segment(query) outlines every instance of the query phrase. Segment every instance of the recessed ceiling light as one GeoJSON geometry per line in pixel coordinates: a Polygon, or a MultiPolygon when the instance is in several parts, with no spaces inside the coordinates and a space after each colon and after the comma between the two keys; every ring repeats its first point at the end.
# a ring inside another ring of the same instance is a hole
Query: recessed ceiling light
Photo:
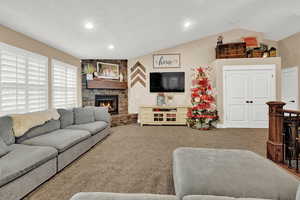
{"type": "Polygon", "coordinates": [[[86,22],[84,26],[86,29],[90,30],[94,28],[94,24],[91,22],[86,22]]]}
{"type": "Polygon", "coordinates": [[[193,24],[189,21],[186,21],[184,24],[184,28],[188,28],[193,24]]]}
{"type": "Polygon", "coordinates": [[[183,30],[185,31],[191,29],[192,27],[195,23],[191,20],[185,20],[183,23],[183,30]]]}
{"type": "Polygon", "coordinates": [[[108,45],[108,49],[110,50],[114,50],[115,48],[113,44],[109,44],[111,45],[108,45]]]}

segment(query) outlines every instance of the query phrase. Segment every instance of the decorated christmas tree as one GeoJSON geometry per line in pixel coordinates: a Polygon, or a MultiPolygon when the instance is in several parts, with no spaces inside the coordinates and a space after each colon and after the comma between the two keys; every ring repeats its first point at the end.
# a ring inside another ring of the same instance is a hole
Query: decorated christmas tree
{"type": "Polygon", "coordinates": [[[217,121],[218,117],[216,107],[215,100],[212,87],[210,83],[209,76],[209,68],[204,68],[200,67],[195,69],[195,75],[192,84],[191,94],[191,98],[192,108],[188,112],[188,123],[190,127],[198,129],[207,130],[213,127],[213,122],[217,121]]]}

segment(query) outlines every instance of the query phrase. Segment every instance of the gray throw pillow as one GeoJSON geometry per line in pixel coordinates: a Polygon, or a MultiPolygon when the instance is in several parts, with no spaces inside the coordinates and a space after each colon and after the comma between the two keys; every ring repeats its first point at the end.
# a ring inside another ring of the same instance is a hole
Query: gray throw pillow
{"type": "Polygon", "coordinates": [[[104,121],[108,123],[110,123],[111,119],[111,115],[109,114],[108,109],[107,107],[94,107],[95,119],[95,121],[104,121]]]}
{"type": "Polygon", "coordinates": [[[74,124],[74,114],[72,109],[70,110],[63,109],[59,109],[57,110],[60,115],[61,128],[64,129],[62,128],[66,128],[66,127],[71,125],[74,124]]]}
{"type": "Polygon", "coordinates": [[[82,108],[75,108],[73,109],[74,113],[74,118],[75,124],[82,124],[92,122],[96,121],[95,120],[94,110],[93,107],[86,107],[82,108]]]}
{"type": "Polygon", "coordinates": [[[9,149],[5,142],[1,139],[3,138],[0,138],[0,157],[4,156],[5,155],[9,152],[9,149]]]}
{"type": "Polygon", "coordinates": [[[11,118],[12,117],[6,116],[2,116],[4,117],[0,117],[0,136],[7,145],[10,145],[15,143],[15,137],[13,131],[13,122],[11,118]]]}

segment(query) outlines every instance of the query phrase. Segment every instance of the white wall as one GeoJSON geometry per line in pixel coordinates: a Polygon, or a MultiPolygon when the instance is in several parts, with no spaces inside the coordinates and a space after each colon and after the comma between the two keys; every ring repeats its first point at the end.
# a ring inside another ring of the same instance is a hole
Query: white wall
{"type": "MultiPolygon", "coordinates": [[[[175,47],[157,51],[147,55],[136,58],[130,59],[128,61],[128,74],[130,77],[130,68],[138,61],[145,66],[146,70],[146,77],[147,79],[145,88],[138,83],[132,88],[130,88],[130,79],[128,82],[129,92],[128,90],[129,106],[129,113],[137,113],[140,106],[145,105],[156,105],[156,97],[157,93],[149,93],[149,72],[155,72],[160,71],[169,72],[182,71],[186,73],[185,86],[185,93],[173,93],[174,97],[174,102],[178,105],[190,105],[190,91],[192,79],[193,70],[195,67],[204,66],[210,65],[215,59],[215,49],[217,38],[220,34],[216,35],[210,36],[194,41],[180,45],[175,47]],[[152,55],[159,53],[181,53],[181,68],[174,68],[161,70],[153,69],[153,60],[152,55]]],[[[255,32],[242,29],[237,29],[222,33],[224,38],[223,43],[234,42],[240,42],[242,37],[251,36],[256,36],[259,42],[263,42],[271,45],[277,47],[277,43],[273,41],[268,40],[264,40],[262,33],[255,32]]],[[[212,79],[215,79],[216,73],[212,74],[212,79]]]]}

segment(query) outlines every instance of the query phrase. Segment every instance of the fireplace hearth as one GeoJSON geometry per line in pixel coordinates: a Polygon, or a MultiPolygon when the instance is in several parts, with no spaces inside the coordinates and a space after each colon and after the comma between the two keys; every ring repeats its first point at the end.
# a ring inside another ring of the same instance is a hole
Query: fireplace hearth
{"type": "Polygon", "coordinates": [[[110,114],[118,114],[118,95],[95,95],[95,106],[98,107],[108,107],[108,110],[110,114]]]}

